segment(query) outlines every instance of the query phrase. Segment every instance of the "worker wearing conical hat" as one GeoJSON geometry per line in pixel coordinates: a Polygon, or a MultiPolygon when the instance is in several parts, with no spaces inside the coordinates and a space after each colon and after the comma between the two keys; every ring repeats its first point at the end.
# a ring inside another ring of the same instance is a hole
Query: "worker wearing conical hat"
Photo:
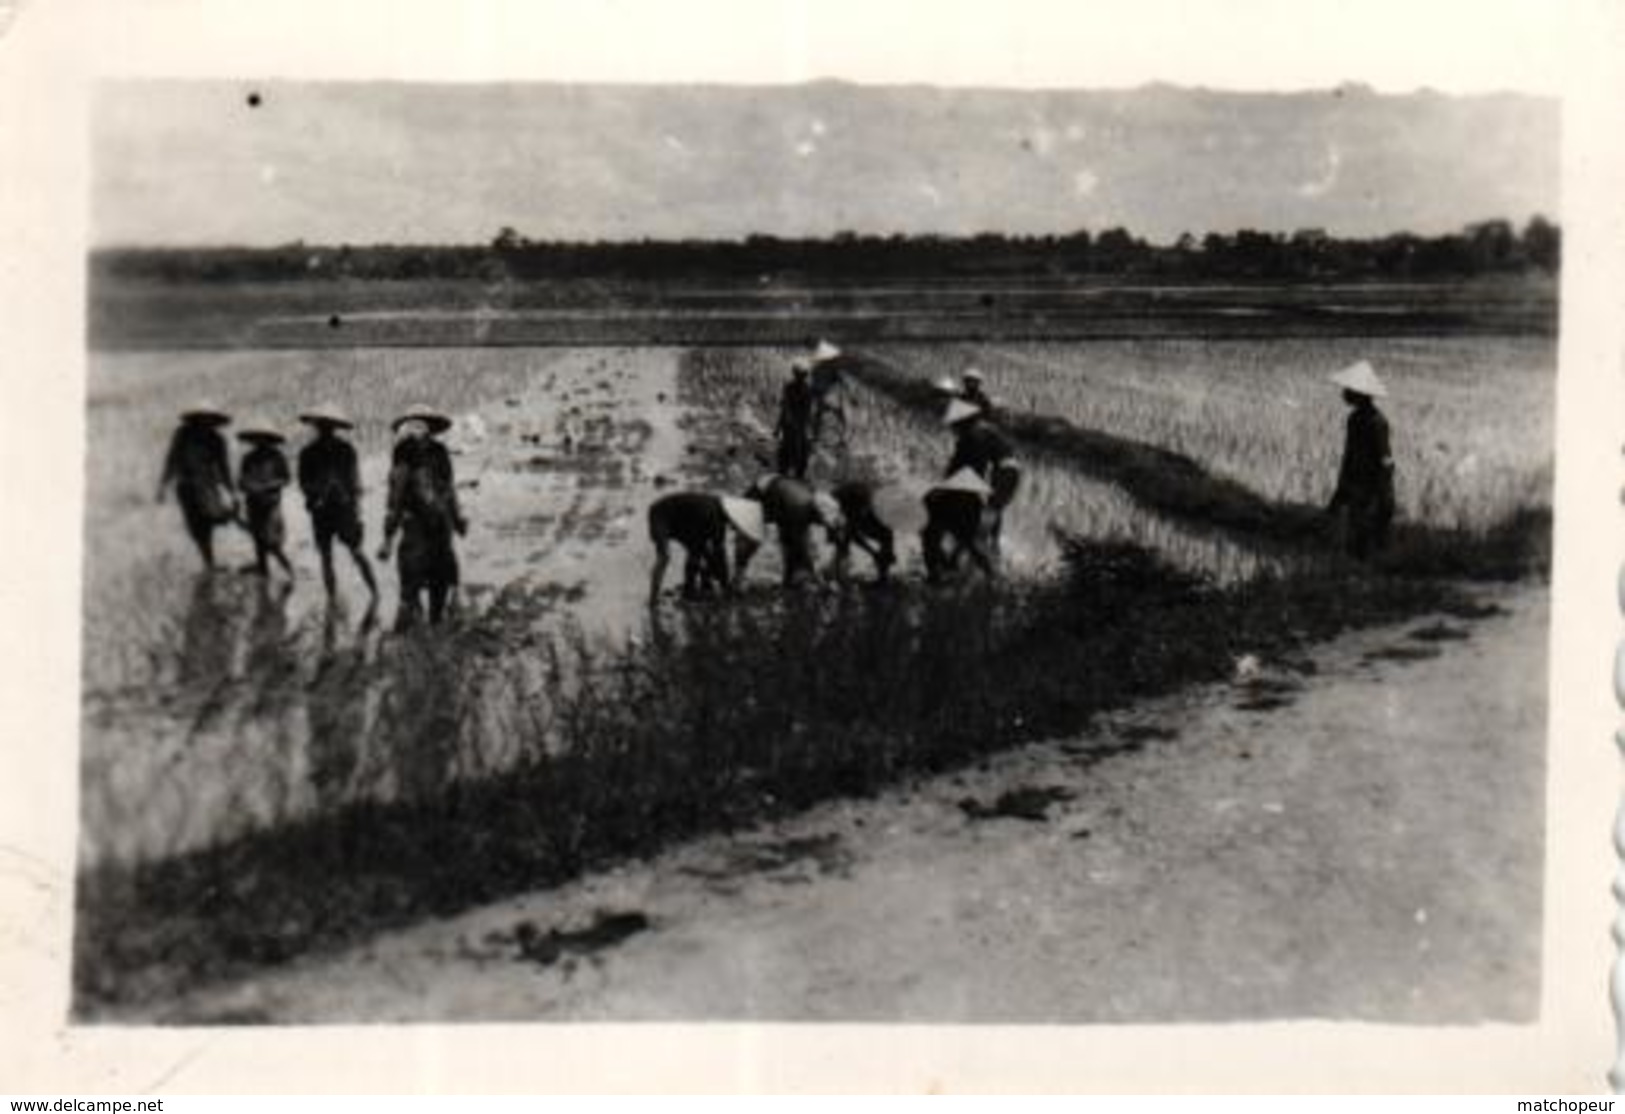
{"type": "Polygon", "coordinates": [[[680,491],[663,495],[650,505],[647,517],[650,538],[656,550],[656,561],[651,571],[649,605],[657,604],[670,556],[670,544],[675,541],[685,550],[683,596],[692,600],[710,592],[725,592],[732,589],[725,540],[730,529],[747,545],[759,545],[766,533],[761,505],[754,501],[696,491],[680,491]]]}
{"type": "Polygon", "coordinates": [[[1002,536],[1002,516],[1019,489],[1021,472],[1011,444],[994,424],[988,420],[980,407],[959,398],[950,401],[944,420],[955,436],[955,448],[945,473],[949,477],[963,471],[971,472],[988,485],[987,509],[989,513],[988,535],[996,553],[1002,536]]]}
{"type": "Polygon", "coordinates": [[[981,412],[981,419],[988,422],[997,421],[997,413],[994,402],[985,390],[983,374],[979,369],[972,367],[965,370],[962,376],[962,386],[959,391],[959,399],[978,408],[981,412]]]}
{"type": "MultiPolygon", "coordinates": [[[[746,491],[745,497],[761,505],[765,523],[776,528],[781,551],[783,584],[788,589],[806,577],[816,583],[820,580],[812,548],[812,531],[820,526],[827,532],[839,529],[839,523],[831,524],[839,512],[831,500],[821,497],[803,480],[781,475],[769,475],[760,478],[746,491]]],[[[735,581],[741,581],[757,547],[740,540],[735,549],[735,581]]]]}
{"type": "Polygon", "coordinates": [[[811,357],[809,384],[813,400],[810,424],[810,445],[816,445],[827,432],[841,439],[845,440],[847,425],[843,372],[845,365],[845,356],[839,348],[827,340],[819,340],[811,357]]]}
{"type": "Polygon", "coordinates": [[[335,539],[349,551],[373,602],[378,596],[376,580],[364,549],[364,531],[360,510],[362,493],[358,458],[354,446],[342,436],[342,432],[353,428],[353,422],[334,405],[324,404],[299,415],[301,421],[314,428],[315,436],[299,452],[297,467],[298,481],[310,519],[321,565],[324,586],[330,600],[337,593],[332,551],[335,539]]]}
{"type": "Polygon", "coordinates": [[[1375,399],[1386,396],[1387,390],[1368,361],[1361,361],[1331,376],[1330,381],[1342,388],[1343,399],[1350,408],[1346,424],[1344,451],[1336,487],[1327,511],[1342,518],[1346,551],[1351,556],[1364,561],[1385,548],[1395,511],[1394,469],[1388,421],[1376,407],[1375,399]]]}
{"type": "Polygon", "coordinates": [[[236,436],[250,447],[240,461],[237,485],[243,496],[244,508],[243,522],[254,543],[255,559],[249,570],[262,577],[269,575],[268,558],[273,558],[291,579],[293,570],[284,550],[286,532],[281,507],[282,492],[291,480],[288,462],[282,448],[285,437],[267,422],[251,420],[244,423],[236,436]]]}
{"type": "Polygon", "coordinates": [[[837,577],[844,580],[851,547],[855,546],[867,553],[873,562],[878,580],[885,583],[896,560],[893,531],[879,516],[875,503],[875,485],[865,480],[853,479],[837,484],[830,494],[837,511],[827,516],[826,529],[835,551],[833,564],[837,577]]]}
{"type": "Polygon", "coordinates": [[[235,490],[226,441],[219,431],[232,419],[212,403],[200,402],[183,411],[168,448],[156,497],[161,503],[169,486],[174,485],[187,530],[206,568],[214,569],[213,531],[232,520],[236,512],[235,490]]]}
{"type": "Polygon", "coordinates": [[[774,432],[778,444],[777,465],[779,473],[785,476],[805,480],[809,466],[812,446],[812,424],[815,401],[809,377],[810,367],[807,362],[799,359],[792,364],[792,378],[782,389],[777,422],[774,432]]]}
{"type": "Polygon", "coordinates": [[[397,628],[411,627],[422,614],[423,597],[427,596],[429,621],[439,622],[461,577],[453,535],[465,535],[468,526],[459,505],[450,453],[435,435],[451,427],[451,419],[426,406],[414,406],[391,423],[398,437],[393,452],[381,560],[389,560],[397,532],[401,536],[397,564],[400,592],[397,628]]]}
{"type": "Polygon", "coordinates": [[[971,469],[961,469],[925,493],[923,500],[928,520],[920,536],[929,584],[940,584],[946,574],[957,566],[960,555],[969,555],[977,567],[989,578],[994,576],[993,562],[983,541],[988,535],[988,507],[992,488],[971,469]]]}

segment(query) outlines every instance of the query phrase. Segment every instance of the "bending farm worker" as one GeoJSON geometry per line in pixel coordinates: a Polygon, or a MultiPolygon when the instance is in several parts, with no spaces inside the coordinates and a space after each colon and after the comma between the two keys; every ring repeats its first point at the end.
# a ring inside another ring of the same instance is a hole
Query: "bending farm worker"
{"type": "Polygon", "coordinates": [[[893,531],[879,516],[875,509],[875,486],[859,479],[838,484],[831,493],[836,509],[835,515],[828,515],[827,531],[835,550],[833,565],[837,577],[844,579],[851,547],[855,545],[869,555],[874,564],[878,581],[885,582],[896,561],[893,531]]]}
{"type": "Polygon", "coordinates": [[[447,602],[461,577],[452,534],[466,535],[467,525],[458,502],[449,450],[435,437],[450,427],[450,419],[426,406],[414,406],[391,423],[399,438],[393,452],[381,560],[388,560],[397,532],[400,538],[397,565],[401,596],[396,628],[408,628],[421,617],[423,597],[427,596],[430,622],[439,622],[444,616],[447,602]]]}
{"type": "Polygon", "coordinates": [[[210,403],[200,402],[180,413],[180,423],[170,441],[156,495],[157,502],[162,502],[169,485],[174,485],[186,528],[206,568],[214,569],[213,531],[236,517],[236,501],[226,441],[219,430],[231,421],[230,416],[210,403]]]}
{"type": "MultiPolygon", "coordinates": [[[[782,583],[788,589],[804,576],[816,582],[820,580],[812,552],[812,531],[816,526],[829,530],[828,512],[809,485],[799,479],[783,476],[765,476],[754,483],[746,493],[746,498],[759,503],[766,523],[775,527],[778,535],[783,567],[782,583]]],[[[749,563],[760,544],[747,544],[743,538],[736,545],[735,583],[742,582],[749,563]]]]}
{"type": "Polygon", "coordinates": [[[1335,490],[1328,507],[1328,513],[1342,516],[1345,548],[1349,555],[1362,561],[1384,550],[1395,511],[1394,469],[1388,422],[1375,405],[1375,399],[1387,396],[1386,388],[1368,362],[1361,361],[1331,376],[1331,382],[1341,387],[1343,400],[1350,407],[1346,423],[1344,451],[1335,490]]]}
{"type": "Polygon", "coordinates": [[[649,605],[657,604],[670,558],[670,544],[675,541],[685,550],[683,597],[691,600],[710,592],[731,592],[725,536],[731,528],[743,544],[759,546],[766,532],[760,505],[754,501],[696,491],[680,491],[661,496],[650,505],[647,518],[650,537],[655,549],[655,562],[650,575],[649,605]]]}
{"type": "Polygon", "coordinates": [[[322,569],[323,584],[330,599],[337,593],[332,551],[335,539],[348,550],[374,603],[378,595],[376,579],[363,547],[364,533],[360,510],[362,492],[358,460],[354,447],[340,435],[354,425],[336,406],[326,404],[299,415],[301,421],[314,428],[314,437],[299,453],[297,465],[298,481],[310,519],[322,569]]]}
{"type": "Polygon", "coordinates": [[[281,507],[282,490],[291,482],[289,466],[281,447],[285,440],[284,436],[264,422],[250,421],[237,433],[240,440],[251,446],[240,462],[238,482],[244,501],[244,525],[253,540],[256,561],[249,568],[261,577],[269,574],[267,557],[273,557],[291,579],[294,573],[283,548],[286,532],[281,507]]]}
{"type": "Polygon", "coordinates": [[[1013,500],[1019,488],[1021,474],[1012,446],[996,426],[985,420],[981,408],[957,398],[949,404],[944,420],[954,435],[956,445],[944,474],[948,478],[965,471],[971,472],[988,486],[987,509],[990,513],[989,535],[996,552],[1001,540],[1003,512],[1013,500]]]}
{"type": "Polygon", "coordinates": [[[992,560],[982,542],[986,526],[985,514],[991,488],[970,469],[963,469],[926,492],[923,499],[928,521],[920,536],[929,584],[939,584],[947,572],[957,567],[960,554],[967,554],[989,580],[995,575],[992,560]]]}

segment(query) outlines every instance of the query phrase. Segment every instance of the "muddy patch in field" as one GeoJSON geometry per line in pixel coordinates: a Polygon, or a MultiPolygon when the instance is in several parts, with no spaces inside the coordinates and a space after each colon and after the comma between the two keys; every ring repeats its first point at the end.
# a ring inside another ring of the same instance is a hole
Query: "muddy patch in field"
{"type": "Polygon", "coordinates": [[[982,821],[1000,819],[1016,819],[1033,822],[1048,821],[1050,806],[1070,800],[1075,796],[1071,790],[1061,786],[1024,786],[1002,792],[990,805],[971,797],[962,798],[957,805],[970,821],[982,821]]]}
{"type": "Polygon", "coordinates": [[[1126,724],[1115,728],[1113,733],[1126,742],[1137,743],[1170,741],[1178,737],[1178,731],[1166,726],[1150,724],[1126,724]]]}
{"type": "Polygon", "coordinates": [[[1122,741],[1086,742],[1075,742],[1062,744],[1060,750],[1071,759],[1074,766],[1086,768],[1113,757],[1137,753],[1144,749],[1146,740],[1142,738],[1125,737],[1122,741]]]}
{"type": "Polygon", "coordinates": [[[1435,623],[1430,625],[1415,629],[1409,632],[1408,637],[1413,640],[1428,643],[1435,643],[1467,640],[1470,636],[1467,630],[1442,623],[1435,623]]]}
{"type": "Polygon", "coordinates": [[[1384,661],[1411,662],[1431,659],[1441,656],[1442,651],[1433,646],[1394,645],[1369,651],[1362,655],[1362,661],[1372,663],[1384,661]]]}
{"type": "Polygon", "coordinates": [[[777,840],[744,842],[730,846],[711,862],[682,867],[680,872],[701,879],[727,892],[735,891],[741,878],[753,875],[763,875],[781,884],[806,884],[821,876],[845,877],[849,874],[856,859],[837,833],[821,833],[777,840]]]}
{"type": "Polygon", "coordinates": [[[512,958],[547,967],[564,960],[568,963],[576,958],[598,963],[600,954],[651,928],[651,918],[639,911],[612,912],[598,911],[587,926],[575,930],[554,928],[542,930],[532,920],[521,921],[509,932],[492,933],[485,938],[488,945],[507,952],[512,958]]]}
{"type": "Polygon", "coordinates": [[[1502,616],[1509,614],[1507,609],[1495,603],[1480,603],[1473,601],[1462,601],[1460,602],[1450,602],[1440,607],[1440,611],[1449,617],[1465,621],[1473,621],[1502,616]]]}
{"type": "Polygon", "coordinates": [[[1296,680],[1282,677],[1261,677],[1252,679],[1240,685],[1234,707],[1241,711],[1262,712],[1277,710],[1290,705],[1303,690],[1303,685],[1296,680]]]}

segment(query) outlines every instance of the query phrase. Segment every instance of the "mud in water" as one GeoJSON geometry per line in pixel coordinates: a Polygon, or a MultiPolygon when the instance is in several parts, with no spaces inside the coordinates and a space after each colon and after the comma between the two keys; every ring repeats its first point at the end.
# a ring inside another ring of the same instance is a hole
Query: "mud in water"
{"type": "Polygon", "coordinates": [[[511,942],[517,953],[517,958],[543,966],[548,966],[566,957],[591,957],[621,944],[632,937],[650,929],[651,919],[640,911],[613,913],[601,912],[585,927],[574,930],[550,929],[543,931],[530,921],[520,921],[506,940],[500,934],[491,942],[501,944],[511,942]]]}
{"type": "Polygon", "coordinates": [[[1394,645],[1374,649],[1364,654],[1362,660],[1369,663],[1380,662],[1413,662],[1439,657],[1442,651],[1435,647],[1427,646],[1394,645]]]}
{"type": "Polygon", "coordinates": [[[1002,792],[990,805],[968,796],[959,802],[959,808],[972,822],[999,819],[1016,819],[1034,822],[1043,822],[1049,819],[1051,806],[1073,799],[1072,790],[1059,786],[1022,786],[1002,792]]]}
{"type": "Polygon", "coordinates": [[[1465,629],[1441,623],[1435,623],[1410,631],[1408,637],[1413,640],[1428,643],[1435,643],[1464,641],[1470,637],[1470,632],[1465,629]]]}

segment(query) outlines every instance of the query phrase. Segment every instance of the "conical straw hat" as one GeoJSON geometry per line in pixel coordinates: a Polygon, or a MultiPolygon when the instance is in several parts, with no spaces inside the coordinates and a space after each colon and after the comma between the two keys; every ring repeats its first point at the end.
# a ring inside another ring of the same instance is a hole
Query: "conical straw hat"
{"type": "Polygon", "coordinates": [[[286,440],[285,436],[268,422],[258,418],[251,418],[242,423],[237,433],[238,440],[249,441],[263,441],[282,442],[286,440]]]}
{"type": "Polygon", "coordinates": [[[952,378],[948,376],[940,376],[932,382],[933,389],[940,393],[948,395],[955,395],[959,393],[960,388],[958,383],[952,378]]]}
{"type": "Polygon", "coordinates": [[[442,413],[424,404],[414,404],[394,419],[390,427],[397,431],[403,423],[410,421],[423,421],[433,433],[443,432],[452,425],[451,419],[442,413]]]}
{"type": "Polygon", "coordinates": [[[970,468],[962,468],[937,486],[937,490],[957,491],[973,493],[985,498],[992,493],[991,487],[970,468]]]}
{"type": "Polygon", "coordinates": [[[814,362],[823,362],[840,357],[842,353],[838,347],[826,340],[819,340],[812,357],[814,362]]]}
{"type": "Polygon", "coordinates": [[[354,423],[335,403],[325,402],[298,415],[300,421],[317,426],[329,426],[341,429],[354,429],[354,423]]]}
{"type": "Polygon", "coordinates": [[[181,411],[180,416],[183,420],[207,422],[220,425],[229,424],[231,420],[228,414],[210,401],[204,400],[199,400],[181,411]]]}
{"type": "Polygon", "coordinates": [[[1369,362],[1362,360],[1330,376],[1331,382],[1347,390],[1372,397],[1386,397],[1388,392],[1369,362]]]}
{"type": "Polygon", "coordinates": [[[969,419],[975,417],[981,413],[981,409],[977,406],[959,399],[954,399],[949,405],[944,416],[944,424],[950,427],[969,419]]]}
{"type": "Polygon", "coordinates": [[[723,512],[728,521],[743,535],[754,542],[760,543],[765,535],[765,521],[761,504],[755,500],[726,496],[722,496],[721,500],[723,512]]]}
{"type": "Polygon", "coordinates": [[[979,382],[983,381],[983,375],[980,369],[973,366],[966,369],[962,374],[962,378],[966,383],[979,382]]]}

